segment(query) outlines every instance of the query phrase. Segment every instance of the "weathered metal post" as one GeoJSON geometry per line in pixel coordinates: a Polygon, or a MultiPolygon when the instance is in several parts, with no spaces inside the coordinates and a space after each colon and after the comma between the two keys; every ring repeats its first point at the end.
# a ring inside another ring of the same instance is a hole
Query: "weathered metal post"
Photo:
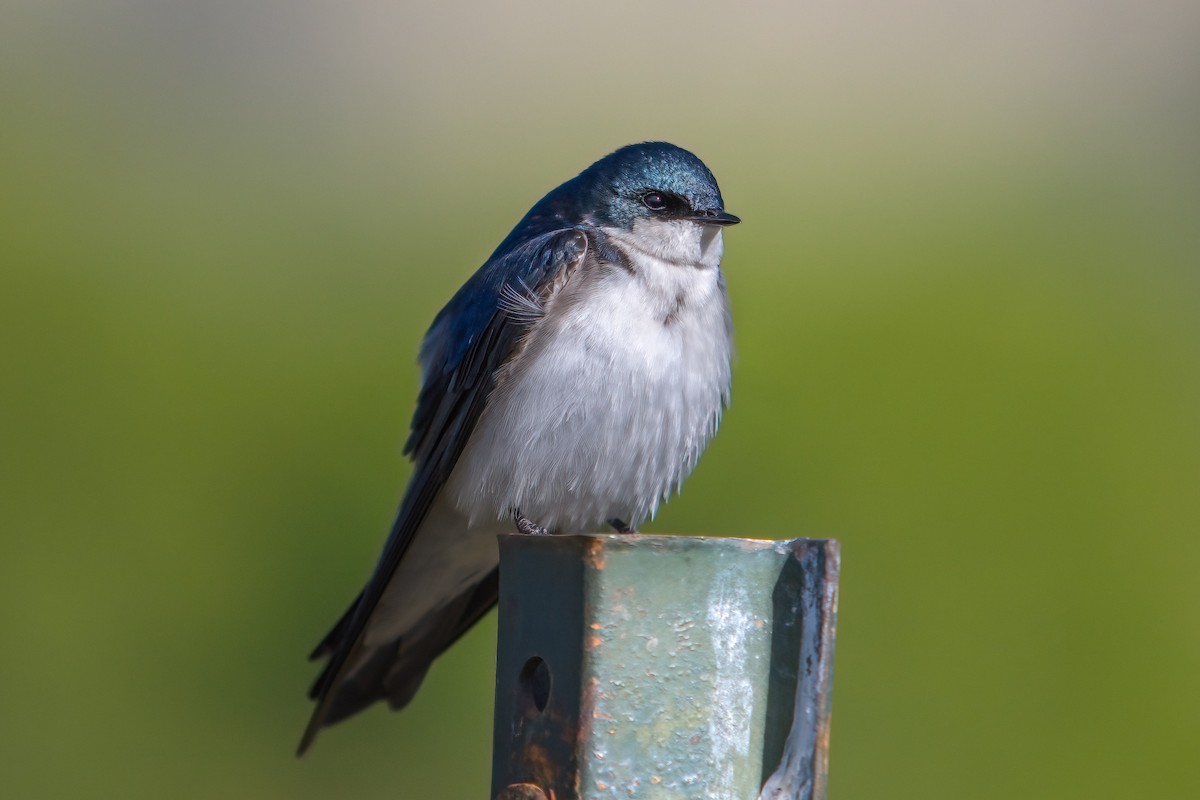
{"type": "Polygon", "coordinates": [[[837,541],[800,539],[784,541],[616,534],[556,536],[500,536],[501,568],[492,794],[497,800],[599,800],[603,798],[756,800],[821,800],[825,797],[839,554],[837,541]]]}

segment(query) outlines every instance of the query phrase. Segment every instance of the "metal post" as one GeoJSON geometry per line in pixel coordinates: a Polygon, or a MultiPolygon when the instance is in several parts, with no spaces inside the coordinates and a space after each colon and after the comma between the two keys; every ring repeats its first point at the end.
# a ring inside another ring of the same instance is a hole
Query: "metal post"
{"type": "Polygon", "coordinates": [[[497,800],[599,800],[603,798],[761,800],[821,800],[825,797],[839,554],[837,541],[800,539],[785,541],[617,534],[555,536],[501,535],[501,568],[492,793],[497,800]]]}

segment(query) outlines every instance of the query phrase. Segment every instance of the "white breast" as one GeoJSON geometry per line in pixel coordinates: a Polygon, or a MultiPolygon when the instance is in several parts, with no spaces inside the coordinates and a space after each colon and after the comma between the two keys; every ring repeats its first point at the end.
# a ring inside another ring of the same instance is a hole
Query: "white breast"
{"type": "Polygon", "coordinates": [[[731,343],[728,304],[719,264],[723,246],[719,229],[683,222],[652,222],[631,232],[605,229],[611,243],[627,254],[632,269],[591,257],[545,305],[543,315],[534,325],[522,350],[499,382],[447,486],[454,504],[474,525],[509,516],[514,508],[536,523],[557,532],[598,530],[614,516],[636,526],[653,515],[660,501],[677,489],[714,433],[729,392],[731,343]]]}

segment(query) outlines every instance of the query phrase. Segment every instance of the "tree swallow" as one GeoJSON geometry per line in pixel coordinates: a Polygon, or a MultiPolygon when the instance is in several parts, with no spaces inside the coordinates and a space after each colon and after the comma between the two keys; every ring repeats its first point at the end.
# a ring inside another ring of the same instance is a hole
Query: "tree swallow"
{"type": "Polygon", "coordinates": [[[498,602],[498,534],[515,529],[528,534],[593,532],[606,524],[621,532],[633,531],[680,485],[715,432],[730,393],[731,317],[722,271],[723,228],[740,221],[725,209],[717,181],[697,156],[672,144],[658,142],[629,145],[605,157],[541,198],[435,318],[420,348],[421,387],[406,449],[415,467],[377,567],[356,600],[311,655],[329,660],[309,692],[317,705],[299,746],[302,755],[319,730],[384,699],[396,710],[409,703],[433,661],[498,602]]]}

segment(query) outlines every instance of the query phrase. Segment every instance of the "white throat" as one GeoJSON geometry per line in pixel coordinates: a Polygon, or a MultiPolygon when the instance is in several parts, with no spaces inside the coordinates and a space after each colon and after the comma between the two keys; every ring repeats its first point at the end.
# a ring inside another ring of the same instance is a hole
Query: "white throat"
{"type": "Polygon", "coordinates": [[[695,267],[705,269],[718,267],[723,253],[723,239],[720,227],[681,220],[636,219],[631,230],[605,227],[603,231],[637,262],[646,257],[675,266],[695,267]]]}

